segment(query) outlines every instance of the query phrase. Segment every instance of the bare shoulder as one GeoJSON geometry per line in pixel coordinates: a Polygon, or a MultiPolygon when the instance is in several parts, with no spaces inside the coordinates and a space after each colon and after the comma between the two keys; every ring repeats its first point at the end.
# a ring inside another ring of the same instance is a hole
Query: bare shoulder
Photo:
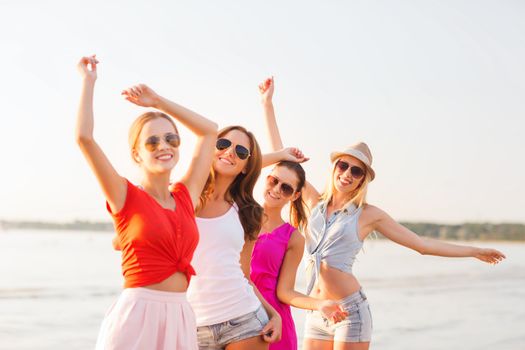
{"type": "Polygon", "coordinates": [[[288,249],[298,249],[302,250],[304,248],[305,240],[304,236],[296,229],[292,233],[288,242],[288,249]]]}
{"type": "Polygon", "coordinates": [[[376,221],[387,215],[385,211],[384,211],[378,207],[370,204],[365,204],[363,208],[362,215],[363,216],[367,219],[369,219],[366,221],[376,221]]]}
{"type": "Polygon", "coordinates": [[[359,229],[363,239],[371,232],[377,230],[380,223],[384,218],[388,217],[388,214],[377,206],[366,204],[363,209],[361,216],[359,219],[359,229]]]}

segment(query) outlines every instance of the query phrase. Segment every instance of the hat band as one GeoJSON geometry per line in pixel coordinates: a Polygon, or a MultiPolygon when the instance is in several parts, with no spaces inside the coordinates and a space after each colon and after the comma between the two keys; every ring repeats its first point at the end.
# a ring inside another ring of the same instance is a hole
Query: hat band
{"type": "Polygon", "coordinates": [[[358,150],[353,149],[349,149],[343,152],[353,156],[358,159],[362,161],[368,166],[370,166],[370,162],[368,157],[365,154],[358,150]]]}

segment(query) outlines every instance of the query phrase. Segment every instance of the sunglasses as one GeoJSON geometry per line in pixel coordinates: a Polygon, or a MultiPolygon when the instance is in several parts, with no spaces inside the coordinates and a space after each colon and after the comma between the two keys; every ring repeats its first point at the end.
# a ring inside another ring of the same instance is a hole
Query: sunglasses
{"type": "Polygon", "coordinates": [[[352,166],[347,162],[341,160],[337,160],[336,166],[341,172],[345,172],[350,167],[350,171],[353,178],[358,179],[362,178],[365,174],[365,171],[361,168],[357,166],[352,166]]]}
{"type": "MultiPolygon", "coordinates": [[[[148,151],[152,152],[154,151],[159,147],[161,139],[159,136],[155,135],[148,137],[145,142],[145,147],[148,151]]],[[[168,133],[163,136],[164,141],[170,146],[174,148],[175,148],[179,147],[180,143],[180,138],[178,134],[170,133],[168,133]]]]}
{"type": "Polygon", "coordinates": [[[274,187],[278,185],[279,183],[281,184],[278,190],[283,196],[284,197],[290,197],[295,192],[294,188],[290,185],[284,182],[282,182],[277,178],[271,175],[267,175],[267,185],[273,188],[274,187]]]}
{"type": "MultiPolygon", "coordinates": [[[[247,159],[250,155],[250,151],[245,147],[241,145],[236,145],[235,148],[235,152],[238,158],[242,160],[243,160],[247,159]]],[[[218,138],[216,144],[216,149],[220,151],[227,149],[232,146],[232,142],[229,140],[225,138],[218,138]]]]}

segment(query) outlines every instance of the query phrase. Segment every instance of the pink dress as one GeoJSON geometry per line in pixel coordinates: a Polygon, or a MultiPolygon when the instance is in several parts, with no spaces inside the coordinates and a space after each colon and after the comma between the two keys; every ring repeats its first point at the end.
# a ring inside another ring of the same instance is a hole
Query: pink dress
{"type": "Polygon", "coordinates": [[[257,240],[252,254],[251,267],[251,279],[268,303],[270,303],[279,313],[282,319],[282,337],[280,341],[276,343],[270,344],[269,350],[297,350],[297,337],[291,311],[290,306],[279,301],[276,294],[276,289],[280,271],[286,251],[288,246],[288,242],[295,228],[288,223],[284,223],[269,233],[260,234],[257,240]]]}

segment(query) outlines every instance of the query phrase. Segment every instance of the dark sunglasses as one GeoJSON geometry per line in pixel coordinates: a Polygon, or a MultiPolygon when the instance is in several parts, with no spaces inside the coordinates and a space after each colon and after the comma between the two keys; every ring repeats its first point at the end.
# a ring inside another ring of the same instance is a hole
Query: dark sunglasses
{"type": "MultiPolygon", "coordinates": [[[[242,160],[243,160],[247,159],[250,155],[250,151],[245,147],[241,145],[236,145],[235,148],[235,152],[238,158],[242,160]]],[[[216,149],[221,151],[227,149],[231,147],[232,143],[231,141],[225,138],[218,138],[216,144],[216,149]]]]}
{"type": "Polygon", "coordinates": [[[345,172],[350,167],[350,171],[353,178],[358,179],[362,178],[365,174],[365,171],[361,168],[357,166],[352,166],[347,162],[341,160],[337,160],[336,166],[341,172],[345,172]]]}
{"type": "Polygon", "coordinates": [[[282,182],[277,178],[271,175],[267,175],[267,185],[271,186],[272,188],[276,186],[280,183],[282,183],[281,184],[278,190],[284,197],[288,197],[292,196],[295,191],[293,187],[290,185],[284,182],[282,182]]]}
{"type": "MultiPolygon", "coordinates": [[[[148,137],[145,142],[145,147],[148,151],[152,152],[154,151],[159,147],[161,139],[159,136],[155,135],[148,137]]],[[[166,134],[165,134],[163,138],[166,143],[170,146],[175,148],[179,147],[180,143],[180,138],[178,134],[170,133],[166,134]]]]}

